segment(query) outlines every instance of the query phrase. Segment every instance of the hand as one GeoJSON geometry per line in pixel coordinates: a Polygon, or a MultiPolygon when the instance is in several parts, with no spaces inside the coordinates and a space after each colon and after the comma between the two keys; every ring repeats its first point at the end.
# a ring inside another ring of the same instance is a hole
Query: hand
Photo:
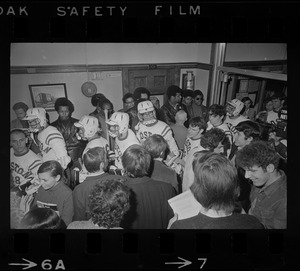
{"type": "Polygon", "coordinates": [[[22,196],[20,203],[20,208],[24,213],[25,214],[30,210],[30,206],[34,198],[32,194],[28,195],[22,196]]]}
{"type": "Polygon", "coordinates": [[[178,215],[176,212],[174,215],[169,221],[167,229],[171,229],[170,228],[174,222],[178,220],[178,215]]]}
{"type": "Polygon", "coordinates": [[[85,180],[88,175],[89,174],[85,171],[81,170],[79,173],[79,183],[81,183],[85,180]]]}
{"type": "Polygon", "coordinates": [[[66,169],[71,160],[72,159],[68,156],[65,156],[58,158],[58,162],[60,163],[64,170],[65,169],[66,169]]]}

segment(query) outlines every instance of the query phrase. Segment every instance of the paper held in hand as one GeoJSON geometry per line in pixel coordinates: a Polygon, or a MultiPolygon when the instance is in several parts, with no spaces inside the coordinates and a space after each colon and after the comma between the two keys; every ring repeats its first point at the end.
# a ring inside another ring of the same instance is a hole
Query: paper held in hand
{"type": "Polygon", "coordinates": [[[178,214],[178,220],[180,220],[195,216],[199,213],[202,208],[202,206],[195,198],[190,189],[168,200],[169,205],[170,205],[174,212],[178,214]]]}

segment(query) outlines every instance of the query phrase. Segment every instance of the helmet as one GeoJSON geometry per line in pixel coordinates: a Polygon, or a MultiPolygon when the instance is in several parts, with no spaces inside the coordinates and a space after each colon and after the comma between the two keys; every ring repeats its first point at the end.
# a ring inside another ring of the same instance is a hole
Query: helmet
{"type": "Polygon", "coordinates": [[[74,125],[75,126],[79,128],[83,128],[84,132],[83,131],[83,135],[77,135],[79,139],[87,140],[92,137],[98,132],[100,131],[99,127],[99,123],[97,118],[92,116],[84,115],[80,120],[79,122],[75,122],[74,125]]]}
{"type": "Polygon", "coordinates": [[[234,99],[231,101],[226,103],[229,105],[233,107],[234,107],[234,109],[229,111],[227,107],[226,109],[227,111],[227,115],[235,117],[238,116],[243,109],[244,107],[244,103],[238,99],[234,99]]]}
{"type": "Polygon", "coordinates": [[[141,122],[145,125],[148,125],[154,123],[156,120],[156,115],[154,107],[151,101],[146,100],[139,103],[137,107],[138,113],[138,117],[141,122]],[[147,112],[152,112],[152,115],[150,115],[144,116],[145,113],[149,113],[147,112]]]}
{"type": "Polygon", "coordinates": [[[108,132],[111,137],[117,137],[119,132],[119,134],[123,134],[127,132],[128,131],[129,121],[129,116],[127,113],[119,112],[114,112],[112,115],[106,122],[108,126],[118,126],[118,133],[115,133],[108,129],[108,132]]]}
{"type": "Polygon", "coordinates": [[[47,121],[46,114],[46,110],[43,108],[29,108],[26,112],[26,116],[22,119],[25,120],[29,120],[27,121],[33,120],[37,120],[37,122],[30,124],[29,125],[29,131],[32,132],[38,132],[42,127],[46,127],[47,121]]]}

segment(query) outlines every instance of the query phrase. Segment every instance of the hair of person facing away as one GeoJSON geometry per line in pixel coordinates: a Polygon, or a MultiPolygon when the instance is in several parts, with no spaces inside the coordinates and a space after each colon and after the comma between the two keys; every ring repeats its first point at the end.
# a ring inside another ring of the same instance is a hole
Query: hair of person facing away
{"type": "Polygon", "coordinates": [[[91,104],[95,107],[98,105],[99,101],[107,99],[103,94],[99,93],[95,94],[94,94],[91,99],[91,104]]]}
{"type": "Polygon", "coordinates": [[[205,152],[204,154],[196,156],[193,161],[194,181],[190,189],[196,199],[206,210],[211,209],[218,211],[223,211],[227,214],[230,214],[235,208],[235,203],[239,193],[239,189],[237,179],[237,170],[233,164],[223,155],[212,152],[205,152]]]}
{"type": "Polygon", "coordinates": [[[55,211],[50,208],[34,208],[27,212],[22,219],[20,224],[20,228],[25,229],[66,229],[66,225],[64,222],[55,211]]]}
{"type": "Polygon", "coordinates": [[[99,106],[103,111],[104,109],[104,105],[108,104],[109,105],[110,105],[112,111],[114,108],[114,107],[112,103],[109,99],[105,98],[106,99],[100,99],[98,102],[97,106],[99,106]]]}
{"type": "Polygon", "coordinates": [[[141,177],[148,175],[149,171],[152,161],[150,153],[144,148],[142,146],[135,144],[134,144],[129,147],[126,150],[123,154],[122,158],[122,162],[125,173],[129,176],[134,178],[141,177]]]}
{"type": "Polygon", "coordinates": [[[240,132],[243,132],[245,136],[245,139],[247,139],[252,136],[253,140],[259,140],[261,137],[261,128],[258,123],[248,120],[240,122],[236,125],[235,129],[240,132]]]}
{"type": "Polygon", "coordinates": [[[148,137],[143,143],[143,147],[149,152],[153,159],[154,158],[164,158],[165,156],[166,151],[168,148],[168,144],[164,138],[160,135],[156,134],[153,135],[148,137]]]}
{"type": "Polygon", "coordinates": [[[268,165],[273,164],[276,170],[278,166],[280,158],[271,143],[264,141],[252,141],[252,142],[241,149],[236,153],[236,165],[245,169],[250,169],[255,166],[260,167],[265,171],[268,165]]]}
{"type": "Polygon", "coordinates": [[[64,107],[68,107],[68,108],[70,112],[71,115],[74,111],[74,106],[72,102],[66,98],[62,97],[60,98],[58,98],[55,102],[55,109],[58,113],[59,109],[59,107],[64,106],[64,107]]]}
{"type": "Polygon", "coordinates": [[[219,143],[220,143],[223,145],[228,145],[229,143],[229,141],[224,131],[218,128],[213,128],[211,129],[202,135],[204,136],[201,137],[200,144],[203,148],[211,151],[215,151],[213,150],[218,147],[219,143]]]}
{"type": "Polygon", "coordinates": [[[13,105],[13,110],[15,111],[19,109],[23,109],[25,112],[30,108],[24,103],[22,102],[18,102],[13,105]]]}
{"type": "Polygon", "coordinates": [[[88,149],[86,153],[83,156],[83,163],[86,169],[89,173],[93,173],[99,171],[100,169],[100,164],[103,163],[103,170],[105,171],[107,167],[108,163],[108,161],[107,154],[104,148],[100,147],[93,147],[95,148],[88,149]]]}
{"type": "Polygon", "coordinates": [[[38,174],[48,172],[50,172],[50,175],[53,177],[55,177],[59,175],[61,176],[61,179],[64,178],[64,170],[59,162],[55,160],[50,160],[43,163],[42,163],[37,172],[38,174]]]}
{"type": "Polygon", "coordinates": [[[119,227],[125,213],[129,210],[130,206],[129,202],[130,194],[130,189],[119,180],[118,177],[113,177],[112,175],[111,179],[104,180],[96,184],[93,188],[89,196],[89,211],[91,216],[92,222],[100,227],[108,228],[119,227]]]}

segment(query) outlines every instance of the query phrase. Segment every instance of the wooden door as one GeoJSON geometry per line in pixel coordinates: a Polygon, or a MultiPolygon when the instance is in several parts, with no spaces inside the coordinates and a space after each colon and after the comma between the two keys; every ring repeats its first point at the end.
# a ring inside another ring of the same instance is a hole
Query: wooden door
{"type": "Polygon", "coordinates": [[[129,70],[128,73],[129,92],[133,93],[137,87],[144,87],[148,89],[152,94],[164,94],[168,86],[175,84],[175,68],[169,68],[165,69],[137,69],[129,70]]]}

